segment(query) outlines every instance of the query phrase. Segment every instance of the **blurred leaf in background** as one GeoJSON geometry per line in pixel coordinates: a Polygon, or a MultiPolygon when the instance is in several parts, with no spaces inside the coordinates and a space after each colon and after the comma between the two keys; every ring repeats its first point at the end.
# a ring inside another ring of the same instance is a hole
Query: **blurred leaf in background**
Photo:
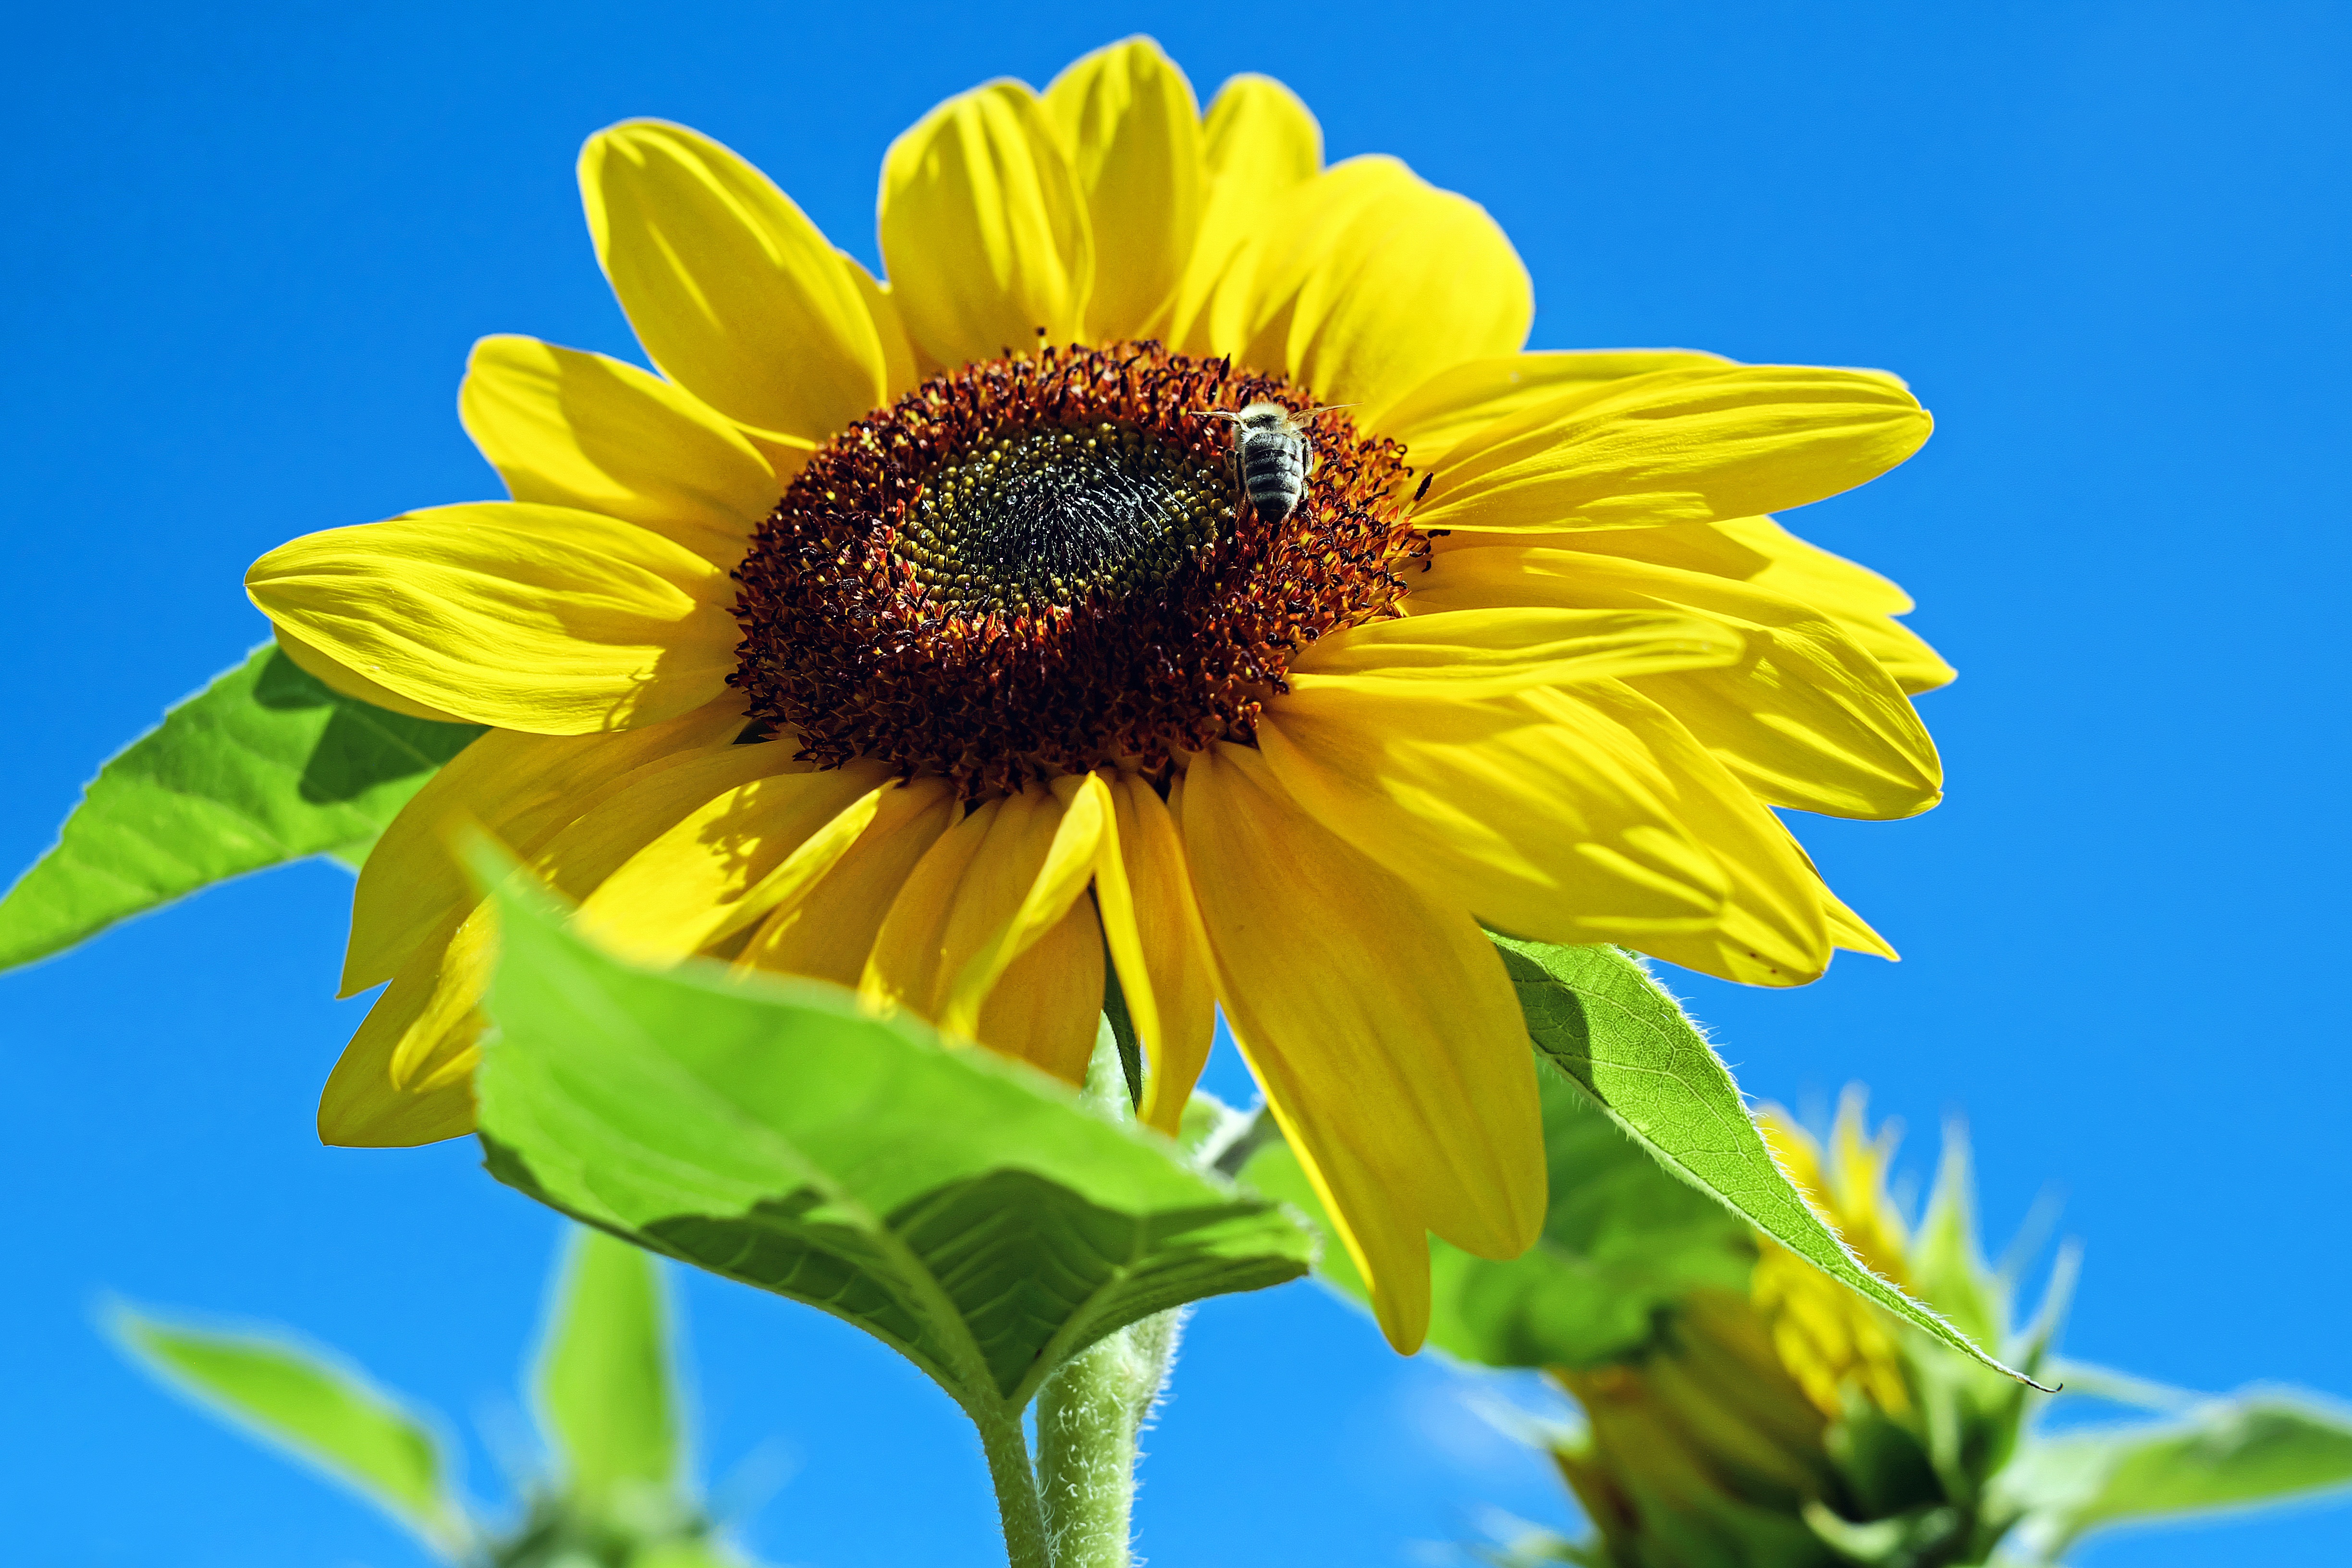
{"type": "Polygon", "coordinates": [[[2034,1442],[2000,1479],[2010,1499],[2023,1513],[2017,1542],[2025,1563],[2053,1562],[2088,1531],[2111,1524],[2156,1521],[2209,1512],[2240,1510],[2343,1486],[2352,1479],[2352,1414],[2293,1390],[2256,1388],[2228,1398],[2198,1401],[2170,1420],[2064,1432],[2034,1442]]]}
{"type": "MultiPolygon", "coordinates": [[[[1645,1105],[1705,1079],[1704,1037],[1636,963],[1607,949],[1551,950],[1513,965],[1546,1068],[1542,1073],[1552,1208],[1542,1242],[1517,1261],[1480,1260],[1433,1241],[1433,1350],[1480,1366],[1538,1369],[1577,1405],[1575,1419],[1508,1421],[1516,1435],[1547,1450],[1582,1508],[1591,1533],[1575,1542],[1530,1526],[1482,1553],[1498,1563],[1573,1563],[1598,1568],[1895,1568],[2053,1563],[2092,1530],[2256,1506],[2352,1485],[2352,1414],[2289,1389],[2206,1399],[2056,1358],[2053,1348],[2074,1265],[2065,1254],[2037,1314],[2016,1323],[2012,1282],[1983,1261],[1965,1139],[1953,1128],[1925,1215],[1912,1226],[1888,1194],[1893,1131],[1869,1135],[1860,1090],[1849,1091],[1825,1145],[1768,1107],[1755,1129],[1844,1265],[1824,1268],[1818,1244],[1793,1247],[1746,1225],[1692,1184],[1676,1142],[1702,1160],[1738,1158],[1745,1142],[1718,1106],[1712,1135],[1693,1134],[1701,1119],[1659,1113],[1630,1128],[1645,1105]],[[2164,1419],[2042,1435],[2032,1424],[2050,1398],[1952,1344],[1955,1329],[2013,1366],[2080,1393],[2164,1411],[2164,1419]],[[1880,1304],[1888,1295],[1931,1308],[1950,1329],[1939,1333],[1880,1304]],[[1857,1271],[1878,1285],[1867,1297],[1851,1286],[1857,1271]]],[[[1244,1180],[1317,1213],[1296,1162],[1277,1142],[1253,1154],[1244,1180]]],[[[1341,1250],[1327,1247],[1317,1268],[1330,1285],[1361,1299],[1341,1250]]]]}
{"type": "Polygon", "coordinates": [[[571,1231],[534,1371],[534,1404],[549,1462],[503,1518],[471,1507],[459,1493],[436,1426],[333,1357],[281,1332],[223,1332],[124,1308],[113,1314],[113,1331],[136,1361],[215,1414],[349,1486],[413,1532],[437,1558],[470,1568],[749,1568],[749,1561],[722,1537],[698,1500],[688,1479],[673,1335],[656,1261],[635,1246],[583,1228],[571,1231]]]}
{"type": "Polygon", "coordinates": [[[471,1523],[454,1492],[443,1446],[428,1426],[356,1372],[287,1336],[206,1331],[122,1308],[112,1322],[119,1340],[142,1364],[243,1429],[289,1452],[362,1494],[444,1556],[455,1556],[471,1541],[471,1523]]]}

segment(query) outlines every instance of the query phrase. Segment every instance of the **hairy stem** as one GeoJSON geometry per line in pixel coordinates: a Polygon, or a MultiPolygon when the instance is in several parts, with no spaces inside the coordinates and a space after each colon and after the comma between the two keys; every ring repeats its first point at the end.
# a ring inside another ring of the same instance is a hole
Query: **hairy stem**
{"type": "Polygon", "coordinates": [[[972,1415],[982,1443],[1001,1518],[1010,1568],[1055,1568],[1049,1548],[1047,1530],[1019,1412],[1006,1411],[972,1415]]]}
{"type": "Polygon", "coordinates": [[[1181,1310],[1154,1315],[1104,1338],[1063,1366],[1040,1390],[1037,1405],[1039,1493],[1049,1535],[1054,1568],[1131,1568],[1131,1521],[1138,1436],[1161,1390],[1177,1344],[1181,1310]]]}
{"type": "MultiPolygon", "coordinates": [[[[1100,1340],[1057,1369],[1037,1393],[1037,1489],[1054,1568],[1130,1568],[1137,1439],[1161,1391],[1175,1352],[1184,1310],[1180,1308],[1136,1322],[1100,1340]]],[[[1084,1091],[1086,1101],[1111,1121],[1131,1122],[1139,1086],[1124,1005],[1113,980],[1107,990],[1107,1007],[1084,1091]]]]}

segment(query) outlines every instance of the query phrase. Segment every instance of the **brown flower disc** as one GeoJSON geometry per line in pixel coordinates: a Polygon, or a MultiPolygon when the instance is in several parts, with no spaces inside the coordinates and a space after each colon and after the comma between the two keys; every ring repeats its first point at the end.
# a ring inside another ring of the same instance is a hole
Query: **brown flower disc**
{"type": "Polygon", "coordinates": [[[803,759],[835,766],[860,757],[948,777],[972,797],[1114,762],[1159,774],[1176,752],[1252,737],[1262,700],[1280,689],[1293,651],[1339,628],[1398,615],[1405,569],[1427,546],[1398,516],[1410,471],[1393,440],[1359,437],[1343,410],[1318,410],[1300,421],[1318,458],[1295,511],[1263,518],[1244,503],[1236,482],[1232,422],[1212,416],[1265,400],[1307,416],[1314,405],[1302,389],[1142,342],[1006,357],[937,377],[844,431],[812,458],[768,518],[738,572],[739,685],[756,721],[798,732],[803,759]]]}

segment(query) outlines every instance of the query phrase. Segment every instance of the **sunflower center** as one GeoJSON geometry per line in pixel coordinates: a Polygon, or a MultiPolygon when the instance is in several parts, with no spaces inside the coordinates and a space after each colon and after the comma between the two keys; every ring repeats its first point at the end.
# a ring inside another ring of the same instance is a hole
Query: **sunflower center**
{"type": "Polygon", "coordinates": [[[1428,547],[1397,515],[1410,472],[1395,442],[1360,437],[1339,411],[1316,411],[1303,389],[1141,342],[988,362],[938,377],[845,430],[813,457],[761,529],[740,569],[735,614],[743,632],[735,675],[755,719],[798,732],[805,759],[834,766],[862,756],[952,779],[971,797],[1115,762],[1153,773],[1221,739],[1250,742],[1263,700],[1282,689],[1290,654],[1330,631],[1400,614],[1404,569],[1428,547]],[[1235,413],[1253,405],[1274,405],[1313,453],[1288,507],[1243,489],[1235,413]]]}
{"type": "Polygon", "coordinates": [[[1090,598],[1129,595],[1159,587],[1215,534],[1231,480],[1216,465],[1160,441],[1132,424],[1101,422],[1089,426],[1009,431],[943,463],[927,480],[894,552],[914,565],[916,578],[941,605],[959,610],[1039,615],[1090,598]]]}

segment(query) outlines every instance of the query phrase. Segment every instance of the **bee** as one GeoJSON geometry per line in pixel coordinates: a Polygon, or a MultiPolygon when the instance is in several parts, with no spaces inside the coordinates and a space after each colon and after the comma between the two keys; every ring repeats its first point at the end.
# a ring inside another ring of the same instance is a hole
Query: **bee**
{"type": "Polygon", "coordinates": [[[1236,472],[1248,502],[1263,523],[1280,523],[1295,511],[1317,459],[1303,421],[1324,407],[1296,416],[1285,406],[1268,400],[1248,404],[1238,412],[1207,411],[1211,416],[1230,420],[1234,426],[1234,446],[1236,472]]]}

